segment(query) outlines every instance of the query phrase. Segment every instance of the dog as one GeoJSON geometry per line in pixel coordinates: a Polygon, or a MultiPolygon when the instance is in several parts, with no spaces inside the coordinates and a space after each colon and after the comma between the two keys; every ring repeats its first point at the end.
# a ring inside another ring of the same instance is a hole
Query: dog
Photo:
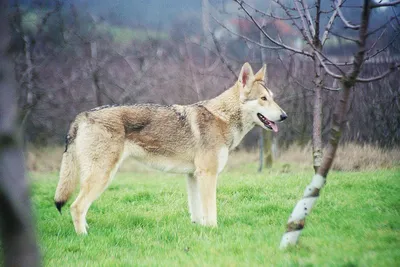
{"type": "Polygon", "coordinates": [[[98,198],[111,182],[120,165],[126,157],[130,157],[155,169],[168,172],[187,174],[187,187],[189,207],[192,222],[207,226],[217,226],[217,214],[216,197],[217,177],[227,163],[229,152],[233,150],[253,127],[257,125],[267,130],[278,132],[277,123],[286,119],[287,115],[273,99],[273,93],[265,86],[266,64],[255,75],[249,63],[245,63],[241,69],[237,82],[230,88],[215,98],[190,105],[175,105],[165,106],[150,104],[140,104],[128,106],[102,106],[79,114],[71,124],[66,140],[66,147],[62,158],[59,181],[55,194],[55,204],[60,213],[62,207],[69,198],[80,180],[80,192],[70,208],[76,234],[87,234],[86,214],[92,203],[98,198]]]}

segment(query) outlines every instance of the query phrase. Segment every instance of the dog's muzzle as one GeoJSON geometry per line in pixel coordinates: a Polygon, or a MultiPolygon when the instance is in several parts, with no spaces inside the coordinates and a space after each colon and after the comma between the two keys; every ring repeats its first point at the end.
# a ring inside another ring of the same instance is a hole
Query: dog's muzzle
{"type": "MultiPolygon", "coordinates": [[[[257,113],[257,115],[260,120],[264,125],[267,128],[275,132],[278,132],[278,127],[275,122],[268,120],[266,117],[259,113],[257,113]]],[[[282,114],[281,116],[281,120],[283,120],[282,118],[282,114]]],[[[286,119],[287,115],[286,117],[283,119],[286,119]]]]}

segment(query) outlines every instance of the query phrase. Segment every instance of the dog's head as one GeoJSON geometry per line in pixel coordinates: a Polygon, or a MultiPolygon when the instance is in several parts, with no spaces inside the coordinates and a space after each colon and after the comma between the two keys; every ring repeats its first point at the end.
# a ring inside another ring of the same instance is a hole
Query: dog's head
{"type": "Polygon", "coordinates": [[[266,86],[266,64],[254,75],[251,67],[249,63],[245,63],[242,68],[238,79],[238,83],[240,94],[240,100],[243,110],[244,111],[251,116],[255,123],[265,129],[276,132],[278,131],[278,127],[276,123],[285,120],[287,117],[286,113],[280,108],[273,98],[273,94],[266,86]]]}

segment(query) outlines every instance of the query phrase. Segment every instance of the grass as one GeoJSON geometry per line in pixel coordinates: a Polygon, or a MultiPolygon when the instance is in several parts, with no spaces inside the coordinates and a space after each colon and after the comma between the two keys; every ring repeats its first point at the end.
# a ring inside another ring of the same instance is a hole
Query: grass
{"type": "Polygon", "coordinates": [[[286,251],[279,250],[278,246],[289,214],[313,175],[310,171],[282,170],[282,165],[262,174],[256,173],[256,164],[247,164],[224,173],[219,178],[218,197],[219,228],[210,229],[191,224],[187,209],[185,180],[182,176],[155,172],[147,173],[119,173],[106,192],[93,205],[88,213],[89,235],[85,236],[75,236],[69,211],[70,201],[60,217],[52,201],[58,173],[32,173],[32,197],[43,261],[48,266],[214,266],[400,266],[400,169],[360,172],[332,172],[328,178],[328,182],[315,208],[309,217],[299,245],[286,251]]]}

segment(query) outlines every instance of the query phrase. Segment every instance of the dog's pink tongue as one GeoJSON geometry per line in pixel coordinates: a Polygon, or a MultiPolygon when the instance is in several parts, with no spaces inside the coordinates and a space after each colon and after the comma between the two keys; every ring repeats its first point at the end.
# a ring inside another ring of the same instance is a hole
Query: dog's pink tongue
{"type": "Polygon", "coordinates": [[[273,131],[276,132],[278,132],[278,127],[276,123],[271,122],[270,125],[271,126],[273,131]]]}

